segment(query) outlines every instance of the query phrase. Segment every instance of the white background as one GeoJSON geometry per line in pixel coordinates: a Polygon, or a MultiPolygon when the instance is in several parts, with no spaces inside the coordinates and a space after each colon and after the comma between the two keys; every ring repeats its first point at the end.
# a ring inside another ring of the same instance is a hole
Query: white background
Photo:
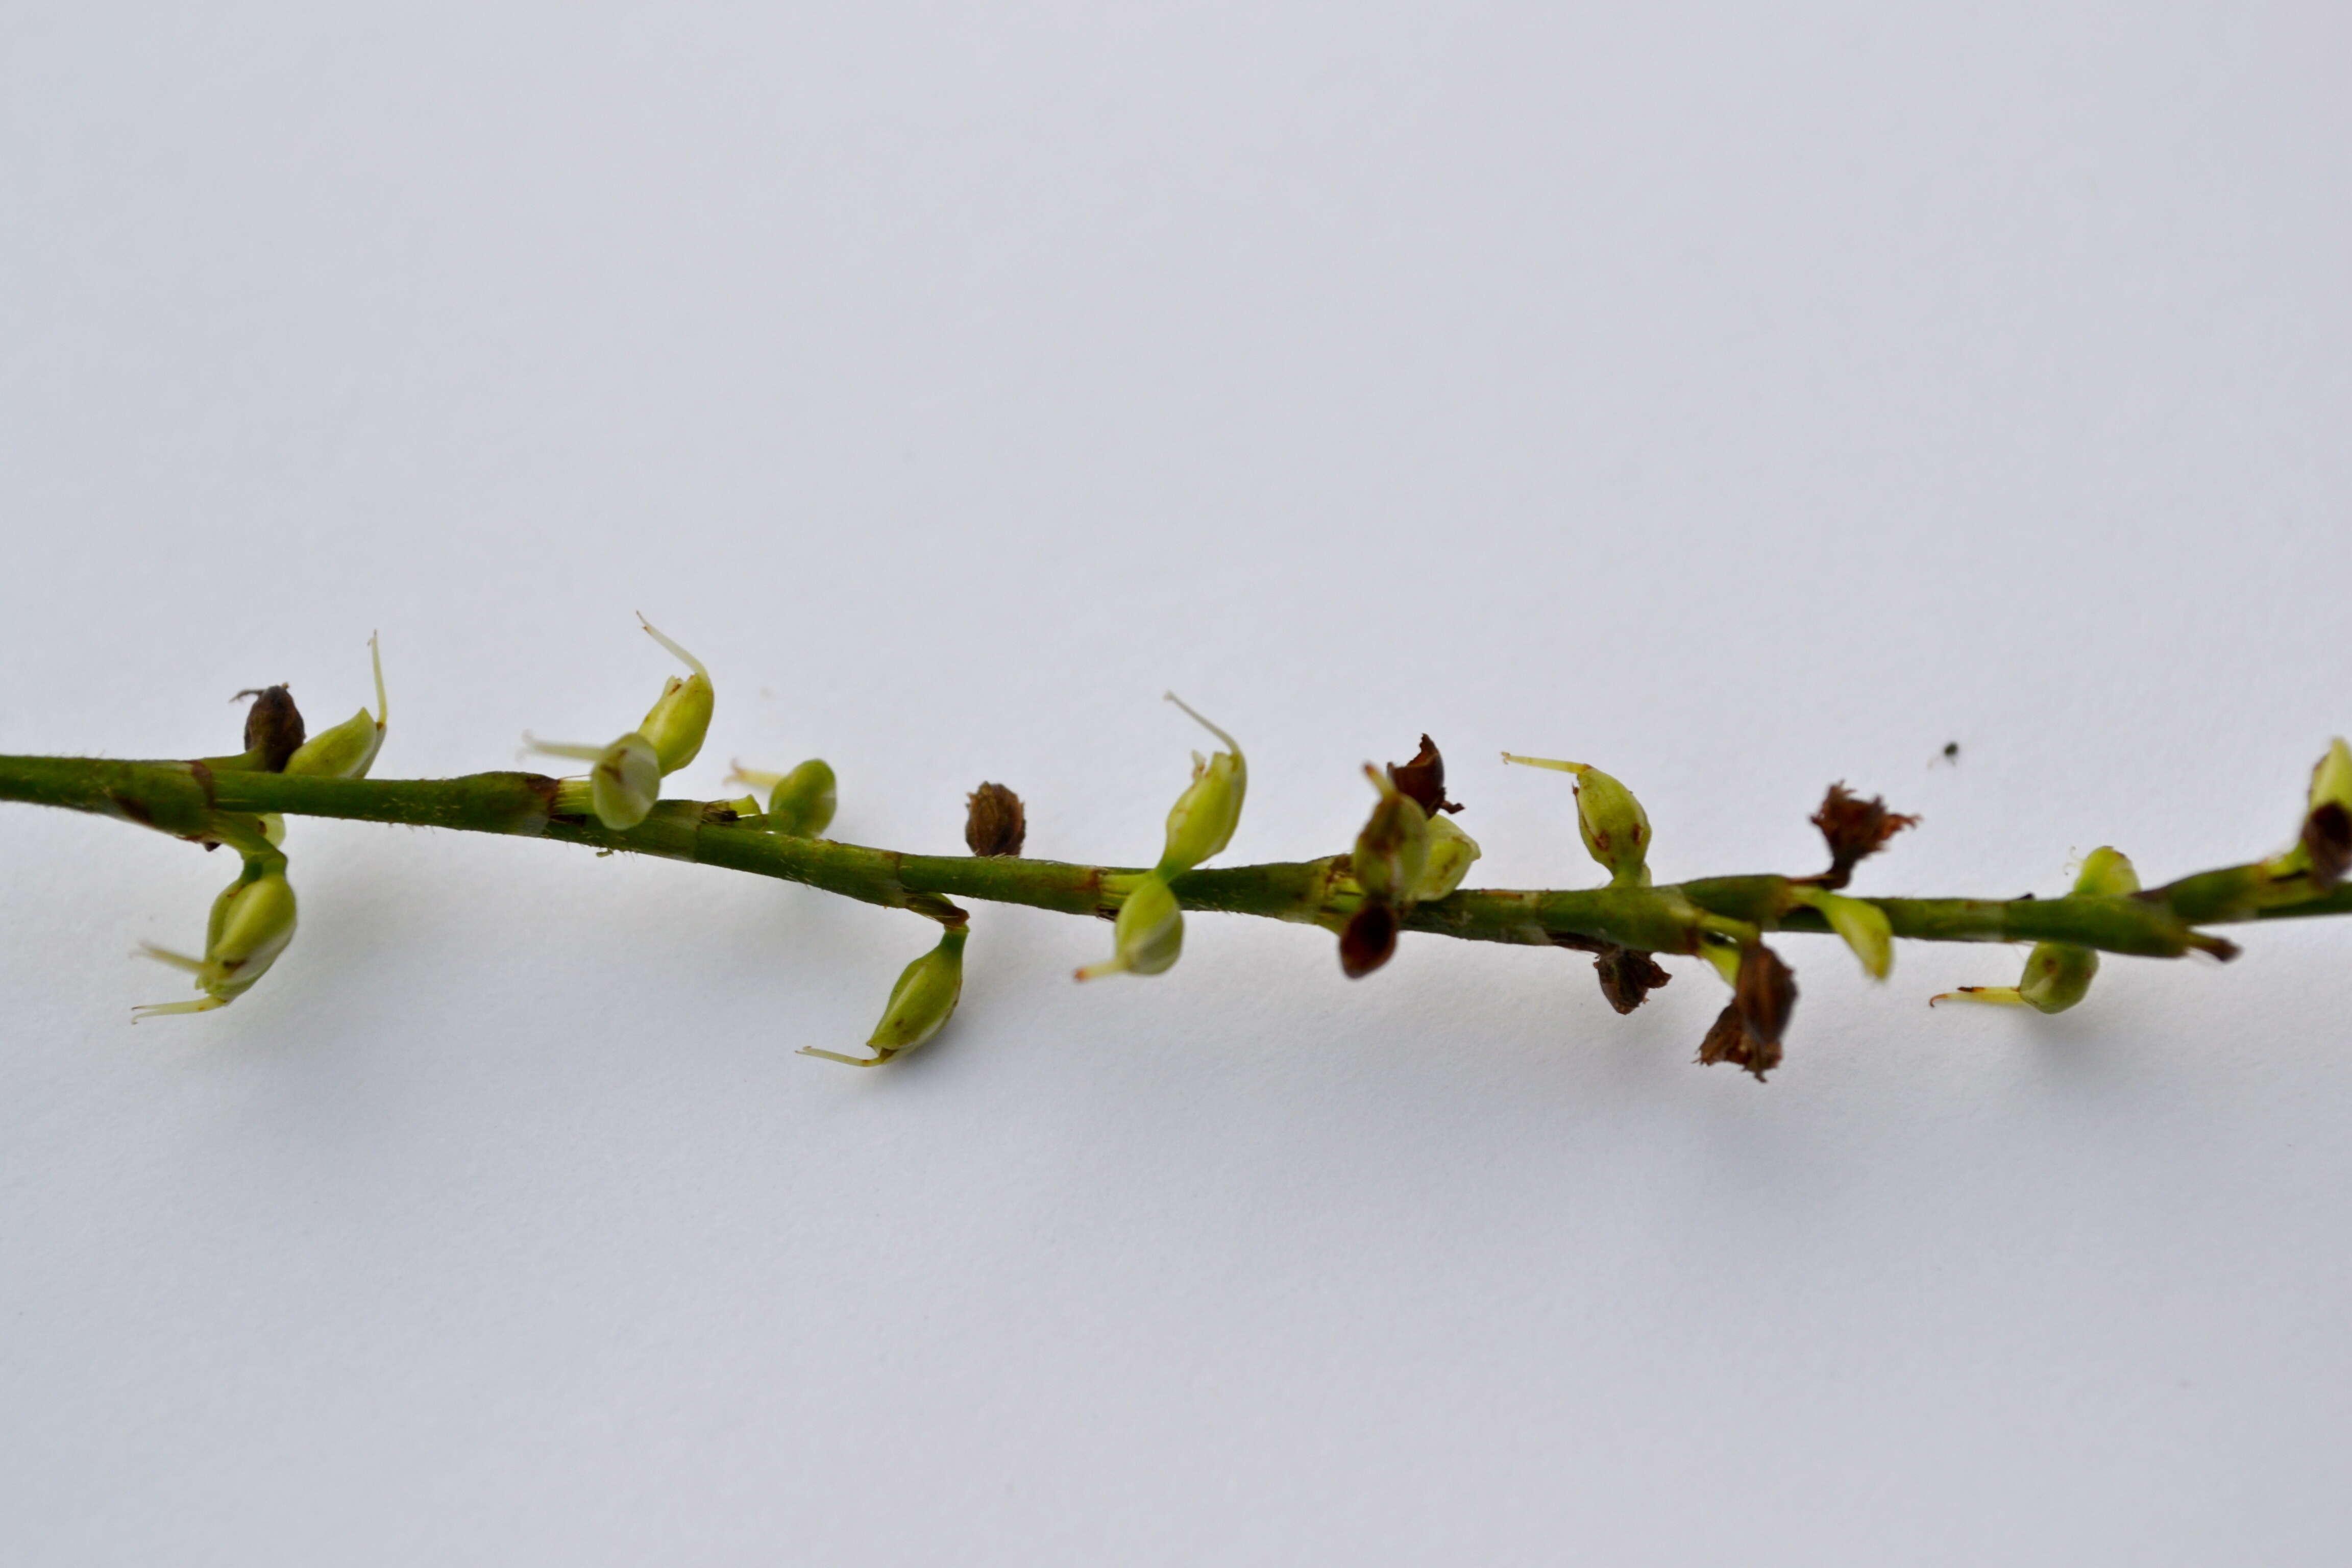
{"type": "MultiPolygon", "coordinates": [[[[728,759],[836,765],[844,839],[948,852],[983,777],[1024,794],[1038,856],[1144,861],[1200,736],[1159,695],[1172,686],[1244,741],[1253,784],[1233,862],[1343,848],[1371,799],[1355,768],[1440,740],[1492,886],[1584,885],[1566,779],[1499,766],[1501,747],[1598,762],[1642,794],[1662,877],[1818,865],[1808,811],[1838,777],[1927,819],[1862,876],[1864,892],[2059,891],[2072,857],[2113,841],[2158,880],[2286,843],[2312,758],[2352,721],[2352,14],[2336,5],[1625,6],[97,6],[0,8],[0,751],[185,756],[235,743],[237,688],[287,679],[320,725],[357,706],[379,628],[394,703],[383,777],[513,765],[521,731],[599,742],[634,722],[670,667],[631,619],[640,608],[711,664],[721,700],[708,756],[672,788],[715,795],[728,759]]],[[[1617,1018],[1580,956],[1409,939],[1388,971],[1351,984],[1315,930],[1202,916],[1169,976],[1073,986],[1106,927],[982,907],[961,1016],[930,1048],[876,1074],[793,1055],[860,1041],[928,925],[791,887],[531,843],[297,821],[298,942],[235,1008],[131,1027],[131,1006],[184,994],[134,943],[196,944],[223,860],[104,821],[0,805],[0,1534],[21,1563],[2340,1562],[2350,1548],[2352,922],[2264,925],[2234,966],[2112,960],[2087,1005],[2060,1019],[1924,1006],[1930,991],[2014,977],[2012,951],[1908,946],[1883,989],[1825,938],[1784,939],[1804,986],[1786,1067],[1768,1085],[1690,1062],[1722,987],[1687,962],[1642,1014],[1617,1018]]]]}

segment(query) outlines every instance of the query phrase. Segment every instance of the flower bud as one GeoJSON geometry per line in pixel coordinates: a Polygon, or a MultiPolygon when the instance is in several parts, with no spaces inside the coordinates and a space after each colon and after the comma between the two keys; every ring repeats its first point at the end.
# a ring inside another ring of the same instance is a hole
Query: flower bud
{"type": "Polygon", "coordinates": [[[1440,816],[1428,820],[1429,843],[1423,869],[1412,895],[1414,901],[1433,901],[1447,897],[1458,888],[1471,867],[1481,856],[1480,846],[1448,817],[1440,816]]]}
{"type": "Polygon", "coordinates": [[[837,804],[836,783],[833,769],[821,759],[808,759],[784,775],[746,769],[736,763],[729,779],[771,790],[765,825],[769,830],[785,837],[817,837],[834,818],[837,804]]]}
{"type": "Polygon", "coordinates": [[[1226,848],[1237,826],[1246,791],[1246,766],[1241,750],[1232,737],[1170,693],[1166,697],[1231,748],[1205,759],[1195,752],[1192,781],[1168,815],[1164,852],[1155,870],[1162,879],[1179,875],[1226,848]]]}
{"type": "Polygon", "coordinates": [[[147,943],[147,954],[194,974],[196,988],[205,994],[200,1001],[145,1005],[135,1010],[135,1018],[208,1011],[226,1005],[257,983],[290,942],[296,930],[296,898],[282,870],[266,870],[257,874],[249,862],[247,874],[217,897],[209,916],[205,955],[199,961],[147,943]]]}
{"type": "Polygon", "coordinates": [[[661,774],[655,748],[645,735],[632,731],[603,748],[535,742],[525,737],[531,749],[544,754],[592,761],[594,764],[588,776],[588,805],[598,820],[608,828],[622,832],[637,826],[649,815],[658,797],[661,774]]]}
{"type": "Polygon", "coordinates": [[[352,718],[306,741],[288,760],[283,770],[289,775],[317,775],[348,779],[365,777],[380,750],[385,733],[388,707],[376,638],[371,637],[371,647],[378,710],[373,717],[363,706],[352,718]]]}
{"type": "Polygon", "coordinates": [[[1355,844],[1350,859],[1351,870],[1367,900],[1391,903],[1410,902],[1425,872],[1431,838],[1431,823],[1421,806],[1369,763],[1364,772],[1381,795],[1355,844]]]}
{"type": "MultiPolygon", "coordinates": [[[[2100,965],[2096,950],[2071,943],[2045,942],[2035,944],[2029,953],[2019,984],[2012,986],[1965,986],[1930,998],[1930,1006],[1946,1000],[1965,1000],[1995,1005],[2030,1006],[2047,1015],[2065,1011],[2084,1000],[2100,965]]],[[[2084,859],[2072,891],[2078,896],[2125,897],[2139,891],[2140,880],[2129,858],[2110,847],[2100,847],[2084,859]]]]}
{"type": "Polygon", "coordinates": [[[1115,953],[1110,959],[1077,970],[1075,977],[1084,981],[1122,972],[1146,975],[1158,974],[1173,966],[1181,953],[1182,939],[1181,909],[1167,883],[1158,872],[1145,874],[1121,902],[1115,922],[1115,953]]]}
{"type": "Polygon", "coordinates": [[[968,811],[965,836],[969,849],[977,857],[1019,857],[1025,840],[1025,810],[1017,794],[1001,784],[984,783],[968,796],[968,811]]]}
{"type": "Polygon", "coordinates": [[[715,707],[715,692],[706,668],[693,656],[639,616],[642,627],[662,647],[691,668],[688,678],[671,677],[637,731],[650,741],[657,759],[659,773],[665,776],[692,763],[703,745],[715,707]]]}
{"type": "Polygon", "coordinates": [[[894,986],[878,1024],[866,1044],[877,1054],[866,1059],[814,1047],[802,1047],[800,1053],[858,1067],[878,1066],[927,1042],[947,1023],[959,1003],[962,973],[962,953],[968,933],[965,925],[957,924],[947,927],[935,949],[908,964],[894,986]]]}
{"type": "Polygon", "coordinates": [[[2110,847],[2100,847],[2085,857],[2080,867],[2073,890],[2075,895],[2118,897],[2139,892],[2141,885],[2134,865],[2123,853],[2110,847]]]}
{"type": "Polygon", "coordinates": [[[1611,873],[1612,886],[1642,887],[1650,885],[1651,878],[1645,860],[1651,830],[1646,815],[1637,799],[1617,779],[1586,764],[1505,753],[1504,761],[1570,773],[1578,779],[1576,794],[1580,837],[1592,858],[1611,873]]]}

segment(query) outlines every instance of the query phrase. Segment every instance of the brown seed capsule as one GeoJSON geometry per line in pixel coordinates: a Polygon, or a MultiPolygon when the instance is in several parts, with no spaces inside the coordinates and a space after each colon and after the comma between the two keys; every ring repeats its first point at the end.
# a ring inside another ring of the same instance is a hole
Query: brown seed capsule
{"type": "Polygon", "coordinates": [[[1864,801],[1838,782],[1829,787],[1820,809],[1811,819],[1825,838],[1832,859],[1829,871],[1810,879],[1817,885],[1833,889],[1844,888],[1856,863],[1881,849],[1895,832],[1918,825],[1919,817],[1888,812],[1881,796],[1864,801]]]}
{"type": "Polygon", "coordinates": [[[984,783],[968,796],[968,813],[965,837],[971,853],[979,857],[1019,857],[1025,838],[1025,815],[1022,801],[1014,792],[1001,784],[984,783]]]}
{"type": "Polygon", "coordinates": [[[1608,944],[1593,960],[1602,994],[1621,1016],[1633,1011],[1644,1001],[1649,991],[1670,983],[1671,975],[1654,962],[1649,952],[1608,944]]]}
{"type": "Polygon", "coordinates": [[[1398,931],[1397,916],[1392,907],[1383,900],[1369,900],[1360,907],[1340,932],[1339,953],[1343,970],[1349,978],[1362,978],[1381,967],[1394,953],[1398,931]]]}
{"type": "Polygon", "coordinates": [[[243,742],[254,766],[264,772],[280,772],[307,737],[303,718],[285,684],[240,692],[237,698],[253,697],[254,702],[247,716],[243,742]]]}
{"type": "Polygon", "coordinates": [[[1782,1061],[1781,1039],[1792,1012],[1797,992],[1792,972],[1764,944],[1752,942],[1742,949],[1733,1000],[1721,1013],[1701,1044],[1698,1061],[1706,1066],[1728,1061],[1747,1070],[1759,1080],[1782,1061]]]}
{"type": "Polygon", "coordinates": [[[1433,816],[1438,812],[1459,813],[1464,807],[1444,799],[1444,770],[1442,756],[1427,733],[1421,735],[1419,750],[1409,763],[1387,764],[1387,773],[1398,791],[1419,805],[1425,814],[1433,816]]]}

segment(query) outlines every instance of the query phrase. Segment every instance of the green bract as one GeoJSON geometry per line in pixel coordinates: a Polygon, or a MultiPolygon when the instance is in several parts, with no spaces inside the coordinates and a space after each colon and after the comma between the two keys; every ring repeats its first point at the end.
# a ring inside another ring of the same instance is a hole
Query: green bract
{"type": "Polygon", "coordinates": [[[1834,931],[1845,941],[1873,979],[1885,980],[1893,963],[1893,932],[1886,916],[1874,903],[1817,888],[1794,889],[1797,903],[1820,910],[1834,931]]]}

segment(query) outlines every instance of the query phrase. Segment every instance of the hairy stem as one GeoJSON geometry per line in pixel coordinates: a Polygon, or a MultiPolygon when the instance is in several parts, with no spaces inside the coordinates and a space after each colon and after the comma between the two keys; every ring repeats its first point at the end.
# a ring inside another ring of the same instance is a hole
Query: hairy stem
{"type": "MultiPolygon", "coordinates": [[[[590,816],[559,813],[557,780],[507,771],[442,780],[347,780],[208,767],[202,763],[0,756],[0,798],[106,815],[192,839],[226,839],[267,812],[541,837],[701,864],[789,880],[871,903],[936,914],[938,898],[963,898],[1110,918],[1140,870],[1024,858],[917,855],[773,833],[717,803],[662,801],[638,826],[616,832],[590,816]]],[[[1584,948],[1602,943],[1651,952],[1695,952],[1703,918],[1744,922],[1764,931],[1828,932],[1825,917],[1796,901],[1801,884],[1779,875],[1712,878],[1655,888],[1609,887],[1573,890],[1466,889],[1410,910],[1402,929],[1468,940],[1584,948]]],[[[2150,957],[2228,947],[2192,926],[2263,918],[2352,913],[2352,882],[2294,904],[2258,908],[2243,894],[2253,868],[2229,868],[2124,898],[1870,899],[1899,938],[1956,942],[2049,941],[2150,957]]],[[[1189,871],[1170,880],[1182,907],[1316,923],[1336,931],[1362,900],[1340,857],[1189,871]]]]}

